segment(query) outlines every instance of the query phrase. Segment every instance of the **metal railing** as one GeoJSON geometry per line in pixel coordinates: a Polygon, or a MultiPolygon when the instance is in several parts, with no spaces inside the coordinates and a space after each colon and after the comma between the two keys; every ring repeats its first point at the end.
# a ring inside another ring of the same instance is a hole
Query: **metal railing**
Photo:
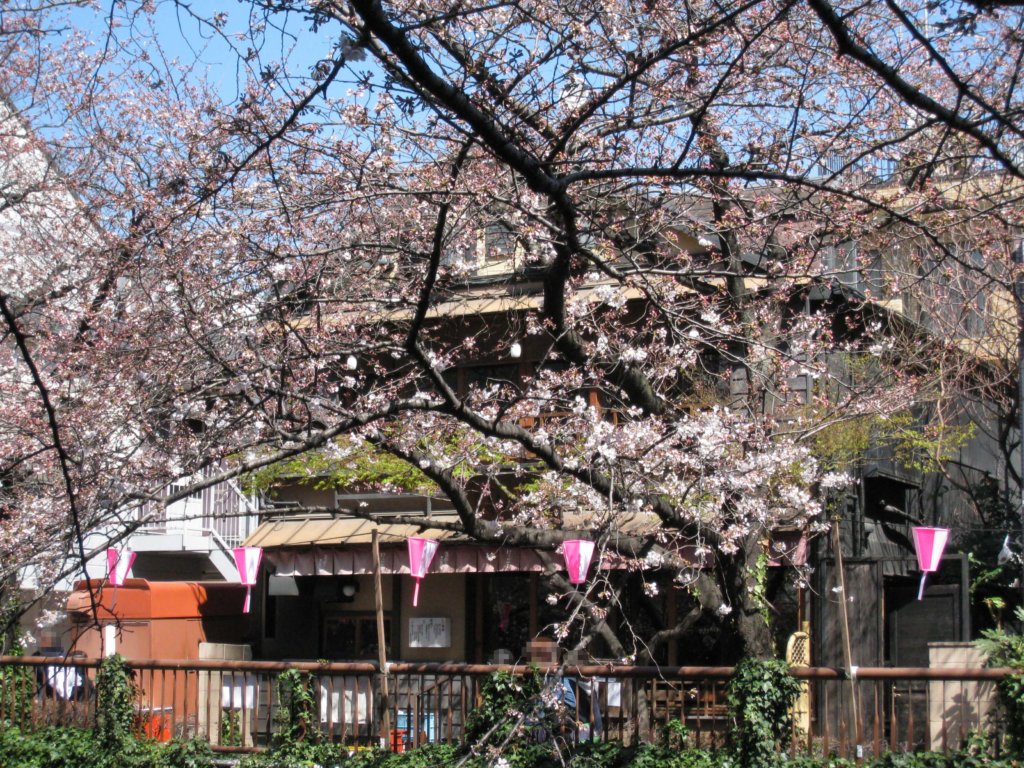
{"type": "MultiPolygon", "coordinates": [[[[195,495],[166,506],[150,502],[139,509],[139,517],[148,521],[138,529],[143,533],[160,533],[181,532],[215,536],[221,544],[229,549],[238,546],[252,533],[259,521],[257,507],[254,500],[246,496],[234,481],[228,480],[198,491],[195,495]]],[[[168,491],[177,487],[169,486],[168,491]]]]}
{"type": "MultiPolygon", "coordinates": [[[[323,738],[353,746],[387,745],[398,751],[432,742],[460,742],[470,713],[481,704],[481,684],[499,669],[518,676],[530,672],[524,666],[395,663],[388,665],[390,734],[382,734],[383,705],[377,664],[349,663],[131,660],[136,696],[138,733],[157,739],[201,736],[221,751],[249,751],[267,746],[280,725],[279,675],[293,668],[307,673],[317,707],[316,719],[323,738]]],[[[995,731],[995,685],[1010,669],[859,668],[853,678],[838,668],[794,668],[804,688],[794,708],[794,738],[791,750],[859,758],[891,751],[949,750],[960,746],[974,730],[995,731]]],[[[631,742],[656,738],[663,724],[682,721],[695,745],[713,748],[726,746],[732,719],[726,705],[725,690],[731,667],[641,667],[592,665],[566,668],[557,682],[572,687],[576,704],[562,708],[558,738],[569,740],[598,739],[631,742]]],[[[90,728],[95,720],[95,678],[101,660],[42,657],[0,657],[0,726],[31,730],[56,723],[90,728]]],[[[553,681],[558,669],[539,669],[553,681]]]]}

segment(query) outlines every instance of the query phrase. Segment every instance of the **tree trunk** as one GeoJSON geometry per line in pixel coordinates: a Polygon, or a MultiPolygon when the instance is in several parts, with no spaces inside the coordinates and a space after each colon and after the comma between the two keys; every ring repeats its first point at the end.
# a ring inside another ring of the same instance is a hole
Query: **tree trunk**
{"type": "Polygon", "coordinates": [[[769,612],[765,591],[766,587],[767,563],[764,556],[761,538],[755,533],[747,538],[742,550],[730,561],[726,580],[735,629],[741,645],[742,656],[760,659],[771,659],[776,657],[769,612]]]}

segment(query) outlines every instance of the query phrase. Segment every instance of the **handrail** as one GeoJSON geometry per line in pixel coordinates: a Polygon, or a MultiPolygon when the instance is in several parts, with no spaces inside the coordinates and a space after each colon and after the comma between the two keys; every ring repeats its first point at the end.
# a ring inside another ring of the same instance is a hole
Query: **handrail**
{"type": "MultiPolygon", "coordinates": [[[[577,702],[575,738],[632,740],[655,738],[657,727],[675,717],[691,728],[695,744],[716,748],[727,744],[730,719],[724,694],[733,667],[670,667],[599,664],[556,666],[395,662],[386,666],[396,685],[388,706],[396,718],[405,713],[405,731],[394,728],[390,738],[400,744],[419,746],[425,740],[454,742],[463,738],[468,713],[477,705],[481,682],[492,672],[502,671],[520,676],[538,672],[593,682],[593,699],[585,714],[577,702]]],[[[319,725],[328,739],[340,743],[364,746],[377,743],[380,710],[379,664],[368,662],[346,662],[141,659],[127,662],[136,679],[140,714],[137,726],[154,738],[202,734],[217,751],[251,751],[271,744],[280,703],[275,681],[284,671],[297,670],[313,674],[321,687],[319,725]],[[227,738],[222,724],[232,724],[227,738]]],[[[1001,726],[986,720],[994,701],[993,685],[979,685],[1021,672],[1010,668],[808,667],[789,670],[805,689],[806,735],[799,738],[802,745],[849,756],[868,748],[878,757],[884,749],[948,749],[962,743],[972,728],[1001,726]],[[843,691],[852,679],[871,703],[851,714],[843,691]],[[872,746],[866,748],[860,734],[867,734],[872,746]]],[[[0,679],[0,729],[8,720],[23,728],[34,728],[56,719],[87,721],[95,715],[95,671],[104,661],[96,657],[0,656],[0,667],[21,668],[23,673],[0,679]]]]}
{"type": "MultiPolygon", "coordinates": [[[[584,677],[606,677],[691,680],[696,679],[728,679],[734,671],[732,667],[681,666],[677,667],[600,664],[560,666],[440,663],[390,662],[387,670],[389,674],[482,675],[503,671],[522,676],[534,668],[543,674],[559,672],[584,677]]],[[[842,667],[797,667],[789,671],[797,679],[838,680],[887,680],[902,679],[970,681],[998,680],[1021,672],[1012,668],[858,667],[853,675],[842,667]]],[[[133,659],[127,664],[134,669],[266,671],[270,672],[296,669],[312,673],[362,675],[380,674],[379,664],[369,662],[299,662],[293,661],[177,660],[133,659]]],[[[0,665],[100,667],[103,660],[98,658],[40,656],[0,656],[0,665]]]]}

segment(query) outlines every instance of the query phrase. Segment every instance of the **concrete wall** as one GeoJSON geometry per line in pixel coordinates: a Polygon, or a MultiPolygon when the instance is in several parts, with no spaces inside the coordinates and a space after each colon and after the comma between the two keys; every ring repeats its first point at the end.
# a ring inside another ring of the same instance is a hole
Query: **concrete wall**
{"type": "MultiPolygon", "coordinates": [[[[929,732],[932,750],[939,750],[959,744],[968,733],[986,726],[996,707],[995,682],[955,681],[930,681],[928,685],[928,708],[929,732]]],[[[933,668],[979,668],[984,666],[985,657],[972,643],[954,642],[929,643],[929,666],[933,668]]]]}
{"type": "MultiPolygon", "coordinates": [[[[240,674],[236,677],[215,671],[199,672],[198,710],[197,717],[199,734],[204,735],[215,745],[225,743],[231,746],[253,747],[253,733],[256,709],[260,693],[266,694],[257,690],[256,676],[247,676],[240,674]],[[226,709],[235,710],[231,716],[234,722],[228,722],[222,732],[222,721],[226,709]]],[[[205,660],[251,661],[253,656],[251,646],[244,644],[210,643],[202,642],[199,646],[199,658],[205,660]]]]}

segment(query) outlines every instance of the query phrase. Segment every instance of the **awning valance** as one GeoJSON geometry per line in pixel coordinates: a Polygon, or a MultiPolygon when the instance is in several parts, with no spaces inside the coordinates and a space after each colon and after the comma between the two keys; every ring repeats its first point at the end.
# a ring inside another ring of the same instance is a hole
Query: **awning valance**
{"type": "MultiPolygon", "coordinates": [[[[374,573],[372,553],[368,547],[355,549],[317,548],[301,550],[266,550],[265,556],[277,576],[317,576],[366,575],[374,573]]],[[[490,548],[469,544],[457,544],[441,547],[431,563],[428,574],[542,571],[543,566],[535,551],[530,550],[507,548],[490,548]]],[[[403,548],[391,547],[380,550],[381,572],[385,574],[410,574],[408,552],[403,548]]]]}
{"type": "MultiPolygon", "coordinates": [[[[428,573],[542,572],[545,568],[535,550],[481,544],[469,540],[465,535],[451,531],[345,517],[311,517],[263,522],[245,542],[245,546],[258,546],[264,548],[264,557],[278,576],[332,576],[373,574],[373,560],[370,545],[374,528],[378,533],[382,574],[410,574],[405,540],[411,535],[444,541],[432,562],[428,573]]],[[[806,562],[807,540],[801,531],[775,531],[769,549],[771,565],[800,565],[806,562]]],[[[601,562],[604,569],[628,568],[628,563],[606,552],[601,562]]],[[[695,563],[702,561],[692,547],[678,555],[695,563]]],[[[453,523],[457,517],[445,515],[431,519],[453,523]]],[[[636,520],[628,526],[640,528],[636,520]]]]}
{"type": "MultiPolygon", "coordinates": [[[[374,529],[378,531],[382,573],[410,574],[405,540],[411,536],[443,540],[445,544],[431,563],[428,573],[473,573],[511,571],[543,571],[543,564],[533,550],[499,547],[487,547],[468,542],[465,536],[455,532],[412,525],[380,522],[344,517],[328,517],[270,521],[261,524],[245,542],[245,546],[263,547],[267,561],[279,576],[320,576],[373,574],[373,561],[370,546],[374,529]]],[[[458,517],[446,515],[430,518],[444,522],[456,522],[458,517]]]]}

